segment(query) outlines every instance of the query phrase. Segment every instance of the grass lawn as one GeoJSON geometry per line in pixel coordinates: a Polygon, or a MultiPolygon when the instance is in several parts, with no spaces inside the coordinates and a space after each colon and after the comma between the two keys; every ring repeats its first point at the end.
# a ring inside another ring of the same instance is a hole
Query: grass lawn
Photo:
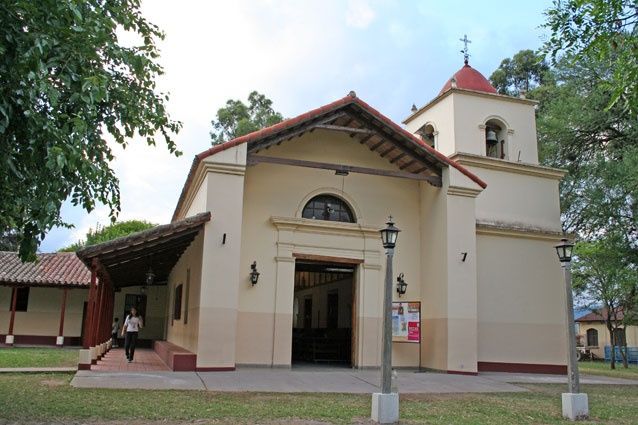
{"type": "MultiPolygon", "coordinates": [[[[284,423],[305,424],[332,423],[338,424],[367,423],[370,412],[370,395],[319,394],[229,393],[197,391],[78,389],[69,386],[72,374],[0,374],[0,420],[23,422],[98,422],[115,421],[138,424],[161,421],[189,423],[242,424],[280,424],[284,423]]],[[[561,418],[560,395],[565,385],[525,385],[531,391],[524,393],[401,395],[401,416],[403,424],[470,424],[474,425],[537,424],[570,424],[561,418]]],[[[583,424],[635,424],[638,417],[638,386],[584,386],[583,390],[589,394],[592,420],[583,424]]]]}
{"type": "Polygon", "coordinates": [[[629,368],[625,369],[622,365],[622,362],[616,364],[616,370],[610,370],[610,363],[600,362],[583,361],[578,363],[579,367],[579,371],[583,374],[596,375],[600,375],[619,378],[638,379],[638,365],[634,364],[629,364],[629,368]]]}
{"type": "Polygon", "coordinates": [[[0,348],[0,368],[25,367],[70,367],[77,366],[78,362],[78,349],[50,348],[0,348]]]}

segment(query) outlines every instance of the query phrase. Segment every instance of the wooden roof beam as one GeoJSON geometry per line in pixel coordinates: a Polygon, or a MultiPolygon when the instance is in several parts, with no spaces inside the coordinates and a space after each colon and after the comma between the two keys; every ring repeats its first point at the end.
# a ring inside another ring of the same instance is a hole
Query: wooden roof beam
{"type": "Polygon", "coordinates": [[[373,135],[377,133],[374,131],[362,128],[357,128],[344,126],[340,126],[324,124],[320,124],[315,126],[315,128],[320,129],[336,131],[342,132],[346,132],[352,135],[355,134],[363,134],[368,135],[372,134],[373,135]]]}
{"type": "Polygon", "coordinates": [[[260,156],[249,153],[247,165],[255,165],[261,163],[265,163],[294,166],[344,172],[345,173],[356,173],[381,176],[410,179],[414,180],[427,181],[434,186],[440,187],[442,183],[441,177],[437,176],[431,176],[411,173],[403,171],[385,170],[363,167],[318,162],[276,157],[260,156]]]}

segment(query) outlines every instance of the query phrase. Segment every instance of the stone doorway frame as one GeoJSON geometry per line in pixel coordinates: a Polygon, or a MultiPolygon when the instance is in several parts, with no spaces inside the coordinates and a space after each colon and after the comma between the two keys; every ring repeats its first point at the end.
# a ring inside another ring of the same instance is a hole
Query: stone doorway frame
{"type": "Polygon", "coordinates": [[[272,366],[290,367],[292,352],[292,325],[294,294],[294,281],[295,263],[297,258],[306,258],[321,259],[328,262],[358,264],[353,281],[355,296],[353,307],[357,311],[356,324],[353,328],[353,336],[356,343],[354,347],[353,368],[377,367],[380,362],[382,280],[382,249],[377,227],[369,226],[358,223],[348,223],[285,217],[271,217],[271,223],[275,226],[277,253],[276,257],[275,316],[272,353],[272,366]]]}

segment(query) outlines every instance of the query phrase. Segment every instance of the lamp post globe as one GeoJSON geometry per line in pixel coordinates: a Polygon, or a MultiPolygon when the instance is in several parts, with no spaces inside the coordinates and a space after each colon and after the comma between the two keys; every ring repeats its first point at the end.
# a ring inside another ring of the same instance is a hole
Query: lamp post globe
{"type": "Polygon", "coordinates": [[[386,249],[392,249],[395,247],[398,236],[400,229],[395,226],[391,215],[386,223],[386,228],[380,230],[381,237],[383,246],[386,249]]]}

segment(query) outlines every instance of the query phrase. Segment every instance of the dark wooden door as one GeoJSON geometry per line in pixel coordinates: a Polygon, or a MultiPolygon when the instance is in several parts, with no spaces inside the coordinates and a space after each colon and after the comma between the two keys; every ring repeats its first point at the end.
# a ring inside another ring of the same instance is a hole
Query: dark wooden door
{"type": "Polygon", "coordinates": [[[146,309],[147,299],[146,295],[142,294],[126,294],[125,299],[125,303],[123,315],[122,320],[122,324],[129,314],[132,307],[135,307],[139,315],[144,321],[146,316],[146,309]]]}
{"type": "Polygon", "coordinates": [[[328,293],[327,300],[327,329],[338,329],[338,319],[339,315],[338,308],[338,292],[328,293]]]}
{"type": "Polygon", "coordinates": [[[304,305],[303,320],[304,326],[303,324],[304,329],[311,329],[312,327],[312,298],[305,298],[304,301],[304,305]]]}

